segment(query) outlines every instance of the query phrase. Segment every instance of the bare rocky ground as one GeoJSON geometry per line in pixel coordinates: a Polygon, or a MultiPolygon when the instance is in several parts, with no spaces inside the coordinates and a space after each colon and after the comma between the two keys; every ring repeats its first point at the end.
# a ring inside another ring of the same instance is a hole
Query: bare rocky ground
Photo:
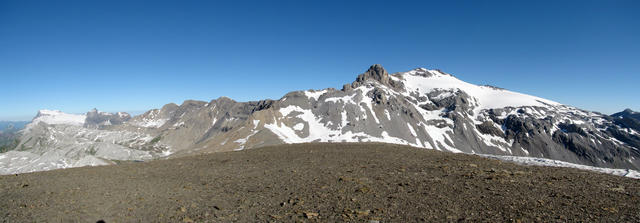
{"type": "Polygon", "coordinates": [[[505,222],[554,221],[640,222],[640,181],[628,178],[564,168],[521,166],[471,155],[448,153],[387,144],[300,144],[279,146],[236,152],[228,152],[143,163],[132,163],[110,166],[78,168],[26,174],[0,176],[0,219],[4,222],[114,222],[340,222],[490,221],[505,222]]]}

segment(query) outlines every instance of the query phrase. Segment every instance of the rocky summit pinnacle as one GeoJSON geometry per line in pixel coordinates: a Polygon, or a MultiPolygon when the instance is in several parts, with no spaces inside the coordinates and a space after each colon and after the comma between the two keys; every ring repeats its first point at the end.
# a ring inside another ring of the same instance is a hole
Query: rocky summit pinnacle
{"type": "Polygon", "coordinates": [[[390,77],[389,73],[385,70],[383,66],[379,64],[375,64],[370,66],[370,68],[365,72],[357,76],[356,80],[352,84],[348,84],[343,86],[343,91],[352,89],[362,85],[369,80],[373,80],[390,87],[395,88],[401,87],[401,83],[393,81],[390,77]]]}
{"type": "Polygon", "coordinates": [[[357,77],[356,82],[363,82],[369,79],[373,79],[379,81],[380,83],[387,84],[389,83],[389,75],[387,71],[379,64],[375,64],[371,66],[370,67],[365,73],[361,74],[357,77]]]}

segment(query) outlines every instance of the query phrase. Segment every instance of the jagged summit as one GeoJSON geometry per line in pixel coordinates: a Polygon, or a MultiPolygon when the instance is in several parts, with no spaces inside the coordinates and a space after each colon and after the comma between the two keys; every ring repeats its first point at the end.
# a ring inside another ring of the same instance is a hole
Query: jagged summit
{"type": "Polygon", "coordinates": [[[356,82],[363,82],[369,79],[377,80],[378,81],[384,84],[388,84],[389,82],[389,75],[387,71],[379,64],[375,64],[371,66],[370,67],[365,73],[361,74],[356,78],[356,82]]]}
{"type": "Polygon", "coordinates": [[[236,102],[235,100],[229,97],[225,96],[221,96],[216,99],[214,100],[219,101],[232,102],[236,102]]]}
{"type": "MultiPolygon", "coordinates": [[[[624,110],[624,111],[612,114],[611,116],[619,118],[629,118],[636,119],[639,123],[636,125],[639,125],[640,127],[640,113],[638,112],[636,112],[628,108],[624,110]]],[[[639,132],[640,130],[640,129],[638,130],[639,132]]]]}
{"type": "Polygon", "coordinates": [[[365,72],[357,76],[356,80],[353,83],[344,85],[342,90],[345,91],[361,86],[367,82],[371,80],[376,81],[384,85],[388,86],[392,88],[397,89],[402,87],[402,83],[391,79],[389,73],[384,69],[382,65],[378,64],[370,65],[370,68],[365,72]]]}
{"type": "Polygon", "coordinates": [[[624,110],[623,111],[612,114],[612,116],[628,115],[639,114],[638,112],[631,110],[633,109],[628,108],[624,110]]]}

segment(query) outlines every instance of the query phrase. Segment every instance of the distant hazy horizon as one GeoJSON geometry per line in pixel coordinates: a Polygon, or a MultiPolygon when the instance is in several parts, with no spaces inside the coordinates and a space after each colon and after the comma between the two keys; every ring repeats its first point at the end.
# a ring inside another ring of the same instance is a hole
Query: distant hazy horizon
{"type": "Polygon", "coordinates": [[[640,110],[638,83],[640,83],[640,1],[393,1],[246,1],[242,2],[200,1],[7,1],[0,1],[0,75],[4,84],[0,99],[0,120],[31,120],[40,109],[60,110],[67,113],[84,113],[93,108],[108,112],[125,111],[143,112],[170,103],[179,104],[188,99],[208,101],[224,95],[238,101],[276,99],[293,90],[336,88],[352,81],[372,64],[381,64],[390,72],[402,72],[421,67],[444,70],[469,83],[491,85],[544,98],[583,109],[609,114],[627,109],[640,110]]]}

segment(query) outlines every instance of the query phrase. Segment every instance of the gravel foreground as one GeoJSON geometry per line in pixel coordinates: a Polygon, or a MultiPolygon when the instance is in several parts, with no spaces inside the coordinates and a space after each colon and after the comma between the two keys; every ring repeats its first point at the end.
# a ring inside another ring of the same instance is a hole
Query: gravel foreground
{"type": "Polygon", "coordinates": [[[143,163],[131,163],[111,166],[78,168],[25,174],[0,176],[0,218],[2,222],[128,222],[361,222],[479,221],[504,222],[557,221],[640,222],[640,180],[566,168],[522,166],[472,155],[449,153],[388,144],[331,144],[315,143],[277,146],[244,151],[219,153],[143,163]]]}

